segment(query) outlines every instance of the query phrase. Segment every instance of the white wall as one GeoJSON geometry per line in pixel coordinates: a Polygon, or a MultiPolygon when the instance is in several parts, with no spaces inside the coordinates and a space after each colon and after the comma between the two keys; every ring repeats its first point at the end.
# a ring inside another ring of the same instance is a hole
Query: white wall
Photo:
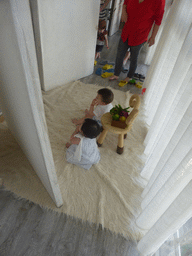
{"type": "Polygon", "coordinates": [[[37,66],[32,26],[30,14],[29,3],[27,0],[0,0],[0,47],[1,52],[0,65],[0,98],[1,108],[10,129],[20,145],[34,169],[44,185],[51,197],[58,207],[62,205],[62,200],[56,174],[51,150],[50,146],[45,118],[37,66]]]}
{"type": "Polygon", "coordinates": [[[47,91],[57,86],[68,83],[68,82],[82,78],[93,73],[95,51],[97,32],[97,27],[99,15],[99,8],[100,0],[86,0],[82,1],[76,0],[48,0],[44,1],[40,0],[30,0],[33,17],[38,16],[39,25],[34,23],[36,34],[36,38],[40,44],[38,47],[38,52],[41,48],[42,67],[43,73],[42,84],[42,88],[47,91]]]}

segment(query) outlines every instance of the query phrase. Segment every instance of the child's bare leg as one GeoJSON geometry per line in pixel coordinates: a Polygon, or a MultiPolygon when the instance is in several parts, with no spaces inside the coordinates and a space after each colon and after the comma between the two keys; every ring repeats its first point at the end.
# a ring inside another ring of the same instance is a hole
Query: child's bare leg
{"type": "Polygon", "coordinates": [[[79,125],[83,123],[85,118],[84,116],[83,118],[79,119],[72,119],[72,121],[75,125],[79,125]]]}
{"type": "Polygon", "coordinates": [[[100,57],[100,52],[97,52],[95,55],[95,59],[101,58],[100,57]]]}
{"type": "Polygon", "coordinates": [[[87,118],[91,118],[94,116],[90,114],[89,110],[85,110],[85,116],[83,118],[79,119],[72,119],[72,121],[75,125],[79,125],[83,124],[84,120],[87,118]]]}

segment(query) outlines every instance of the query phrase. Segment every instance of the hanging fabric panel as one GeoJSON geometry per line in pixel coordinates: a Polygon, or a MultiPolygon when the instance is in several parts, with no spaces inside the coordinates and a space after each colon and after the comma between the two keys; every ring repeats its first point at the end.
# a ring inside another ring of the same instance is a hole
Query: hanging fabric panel
{"type": "MultiPolygon", "coordinates": [[[[191,8],[186,8],[186,4],[183,3],[184,1],[174,1],[169,14],[166,25],[165,25],[163,30],[161,39],[159,43],[155,54],[149,70],[145,81],[145,85],[147,85],[147,88],[145,96],[146,110],[148,112],[147,123],[150,125],[152,122],[164,93],[165,90],[167,90],[167,86],[172,86],[169,80],[174,67],[180,53],[182,47],[188,33],[191,25],[192,13],[192,2],[188,4],[191,8]]],[[[175,80],[177,76],[177,82],[182,82],[184,74],[180,72],[180,66],[178,70],[174,70],[175,74],[175,80]]],[[[184,52],[188,49],[183,49],[184,52]]],[[[169,99],[172,100],[172,97],[169,99]]],[[[189,2],[189,0],[185,1],[189,2]]]]}
{"type": "Polygon", "coordinates": [[[165,24],[162,34],[145,81],[147,88],[144,98],[146,109],[147,123],[149,126],[149,130],[144,142],[145,146],[145,150],[144,155],[147,160],[141,174],[148,182],[142,194],[143,200],[141,204],[142,210],[136,221],[144,235],[138,244],[138,248],[145,256],[155,252],[168,237],[175,232],[192,216],[191,196],[192,188],[192,145],[191,141],[192,133],[192,33],[192,1],[188,0],[174,0],[165,24]]]}
{"type": "MultiPolygon", "coordinates": [[[[163,105],[163,101],[160,105],[156,115],[147,135],[145,141],[147,144],[145,149],[145,153],[148,157],[147,161],[143,170],[142,171],[141,175],[147,179],[149,179],[154,171],[157,164],[160,160],[173,135],[177,128],[178,128],[179,124],[183,122],[182,120],[192,100],[192,77],[191,79],[192,73],[192,65],[191,65],[186,76],[181,85],[175,83],[175,89],[176,85],[180,88],[177,90],[177,95],[175,96],[174,101],[170,101],[171,105],[169,108],[168,103],[169,101],[169,97],[172,93],[171,91],[169,95],[164,95],[164,100],[167,96],[167,107],[169,111],[165,117],[163,111],[167,112],[166,111],[166,107],[163,105]],[[161,119],[158,121],[158,117],[161,119]],[[146,142],[148,139],[148,143],[146,142]]],[[[179,137],[183,135],[179,132],[177,135],[179,137]]],[[[167,94],[169,89],[167,87],[167,94]]],[[[185,127],[182,128],[185,129],[185,127]]]]}
{"type": "Polygon", "coordinates": [[[180,194],[176,199],[169,207],[167,210],[155,224],[145,235],[139,242],[137,247],[140,252],[142,252],[142,255],[146,256],[151,255],[157,251],[158,249],[162,244],[170,235],[171,234],[175,233],[186,221],[192,217],[192,180],[180,194]]]}
{"type": "MultiPolygon", "coordinates": [[[[162,22],[160,27],[159,28],[157,35],[155,39],[155,43],[152,47],[148,47],[148,43],[146,46],[145,44],[146,50],[146,54],[144,62],[144,64],[149,65],[151,65],[151,62],[155,53],[158,43],[162,35],[162,33],[165,23],[166,25],[166,20],[168,16],[172,3],[172,0],[166,0],[165,6],[165,10],[162,22]]],[[[148,38],[149,38],[152,32],[153,27],[151,30],[148,38]]]]}
{"type": "MultiPolygon", "coordinates": [[[[171,175],[170,169],[174,170],[178,164],[178,162],[181,159],[178,160],[178,156],[182,157],[183,153],[182,151],[186,152],[185,147],[188,151],[190,146],[191,148],[191,144],[190,142],[192,134],[191,127],[191,119],[188,117],[192,116],[192,103],[191,103],[188,108],[180,123],[170,141],[163,153],[156,166],[152,167],[153,170],[154,170],[152,175],[147,185],[142,194],[143,197],[147,197],[146,196],[151,188],[156,182],[159,175],[163,176],[162,175],[162,169],[167,169],[168,176],[169,175],[171,175]],[[185,137],[187,138],[183,144],[182,138],[185,137]],[[175,150],[176,152],[177,150],[177,155],[173,155],[175,150]]],[[[162,139],[159,143],[157,148],[155,149],[154,153],[149,160],[149,162],[151,162],[151,158],[155,160],[155,156],[158,152],[163,146],[165,139],[163,136],[162,139]]],[[[152,162],[151,165],[152,166],[152,162]]]]}
{"type": "MultiPolygon", "coordinates": [[[[187,153],[183,160],[173,172],[171,176],[167,178],[164,174],[162,169],[162,175],[157,180],[149,193],[149,196],[146,198],[150,200],[144,202],[144,207],[147,202],[149,204],[145,207],[140,215],[137,219],[137,225],[142,229],[146,230],[150,229],[161,216],[168,208],[179,194],[192,179],[192,149],[187,152],[187,153]],[[160,186],[158,187],[155,186],[160,186]]],[[[170,168],[169,166],[169,170],[172,171],[170,168]]],[[[165,171],[166,173],[166,168],[165,171]]]]}

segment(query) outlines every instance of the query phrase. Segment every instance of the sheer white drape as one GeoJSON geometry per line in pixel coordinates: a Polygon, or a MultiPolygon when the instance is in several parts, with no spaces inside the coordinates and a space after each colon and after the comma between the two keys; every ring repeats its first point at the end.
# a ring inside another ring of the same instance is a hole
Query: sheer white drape
{"type": "Polygon", "coordinates": [[[147,160],[141,174],[149,182],[143,192],[142,211],[136,222],[143,232],[144,235],[138,244],[138,249],[145,255],[150,255],[156,251],[166,239],[185,223],[192,215],[192,201],[191,197],[192,187],[192,145],[191,141],[192,135],[192,0],[174,0],[165,25],[153,59],[145,81],[146,93],[144,99],[146,107],[147,121],[150,128],[145,139],[145,155],[147,160]]]}
{"type": "Polygon", "coordinates": [[[191,198],[192,190],[192,182],[190,182],[185,188],[182,192],[170,206],[166,212],[162,215],[154,225],[146,234],[140,241],[138,245],[138,248],[143,255],[150,255],[156,251],[166,239],[184,224],[192,215],[192,196],[191,198]]]}
{"type": "MultiPolygon", "coordinates": [[[[155,43],[152,47],[148,47],[148,44],[145,44],[146,52],[145,61],[144,59],[144,64],[149,65],[150,65],[153,57],[156,50],[157,45],[161,37],[162,32],[165,24],[166,23],[166,19],[169,13],[171,5],[173,0],[166,0],[165,6],[165,10],[162,22],[157,35],[155,39],[155,43]]],[[[152,32],[152,28],[150,33],[151,34],[152,32]]],[[[150,35],[149,36],[150,38],[150,35]]]]}

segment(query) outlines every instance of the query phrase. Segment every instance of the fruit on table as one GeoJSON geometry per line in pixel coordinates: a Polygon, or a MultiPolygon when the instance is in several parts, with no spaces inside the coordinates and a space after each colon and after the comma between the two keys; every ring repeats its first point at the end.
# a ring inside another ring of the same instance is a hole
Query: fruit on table
{"type": "Polygon", "coordinates": [[[127,118],[128,116],[128,112],[124,111],[125,110],[122,110],[119,115],[122,116],[123,116],[127,118]]]}
{"type": "Polygon", "coordinates": [[[122,118],[123,122],[125,121],[129,114],[128,112],[130,111],[128,109],[131,107],[124,108],[123,109],[119,103],[118,105],[114,105],[116,106],[114,107],[110,110],[110,114],[112,115],[112,119],[118,121],[120,116],[122,117],[126,117],[124,118],[126,119],[122,118]]]}
{"type": "Polygon", "coordinates": [[[116,114],[112,116],[112,119],[117,121],[118,119],[119,121],[119,114],[116,114]]]}
{"type": "Polygon", "coordinates": [[[124,116],[120,116],[119,120],[122,122],[125,122],[126,121],[126,117],[124,116]]]}

